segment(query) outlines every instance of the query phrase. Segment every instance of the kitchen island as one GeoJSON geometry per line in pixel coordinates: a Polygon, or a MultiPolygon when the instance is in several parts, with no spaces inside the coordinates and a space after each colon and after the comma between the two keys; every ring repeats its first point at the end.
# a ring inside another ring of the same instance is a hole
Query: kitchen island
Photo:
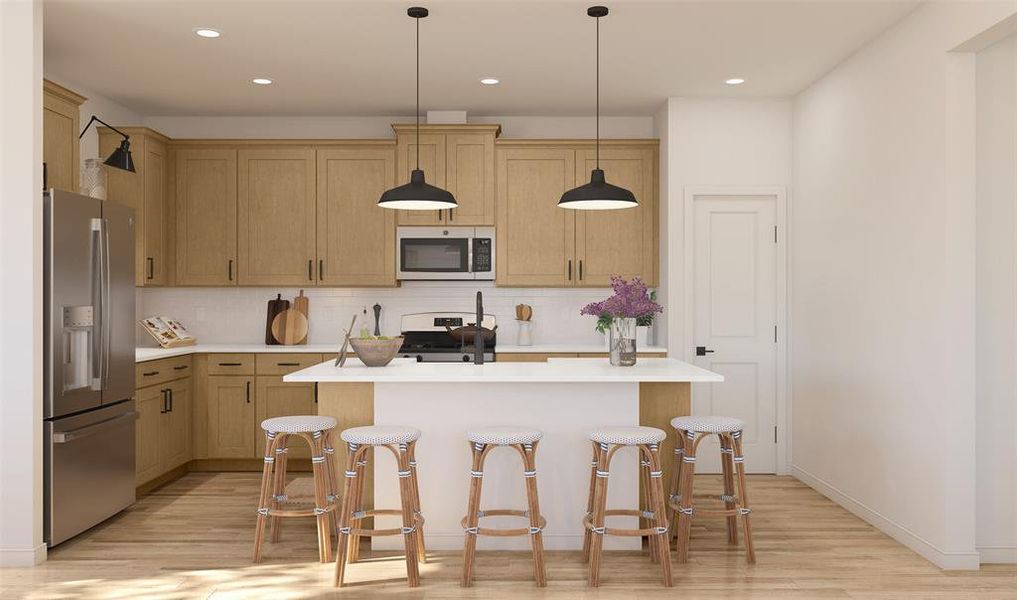
{"type": "MultiPolygon", "coordinates": [[[[337,417],[341,429],[368,424],[416,426],[423,432],[417,447],[422,508],[426,518],[425,536],[429,549],[450,550],[462,548],[463,536],[460,521],[466,510],[470,457],[465,434],[474,427],[517,425],[538,428],[545,433],[537,451],[538,483],[542,512],[548,521],[543,540],[547,549],[577,549],[582,547],[582,518],[586,509],[591,450],[586,434],[593,427],[608,425],[647,425],[670,431],[669,420],[676,416],[691,414],[691,383],[724,381],[720,375],[674,359],[642,359],[633,367],[612,367],[606,359],[552,359],[544,363],[495,362],[482,365],[454,363],[418,363],[410,359],[395,359],[388,367],[368,368],[353,360],[341,369],[329,361],[284,376],[284,381],[318,383],[318,414],[337,417]]],[[[491,453],[485,466],[483,508],[522,508],[526,502],[520,460],[515,452],[505,449],[491,453]]],[[[612,464],[610,506],[634,508],[638,501],[637,455],[634,449],[623,450],[612,464]]],[[[377,507],[399,507],[397,470],[390,453],[378,453],[374,466],[374,482],[366,487],[377,507]]],[[[527,549],[530,542],[524,538],[481,538],[479,548],[527,549]]],[[[639,539],[607,537],[605,548],[638,549],[639,539]]],[[[667,482],[673,448],[673,434],[660,448],[667,482]]],[[[403,542],[395,536],[373,540],[376,549],[398,549],[403,542]]],[[[494,517],[488,525],[496,527],[519,526],[494,517]]]]}

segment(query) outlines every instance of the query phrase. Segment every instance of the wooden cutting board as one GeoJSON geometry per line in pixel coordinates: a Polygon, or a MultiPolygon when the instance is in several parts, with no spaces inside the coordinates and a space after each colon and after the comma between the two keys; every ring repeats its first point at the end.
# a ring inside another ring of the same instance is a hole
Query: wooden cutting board
{"type": "Polygon", "coordinates": [[[279,343],[273,335],[272,328],[273,323],[276,316],[290,307],[290,301],[281,299],[281,294],[277,294],[277,298],[268,301],[267,311],[265,341],[266,345],[277,345],[279,343]]]}
{"type": "MultiPolygon", "coordinates": [[[[309,298],[304,295],[304,291],[300,290],[299,295],[294,298],[292,306],[296,310],[303,314],[304,318],[309,318],[309,298]]],[[[299,345],[304,345],[308,342],[306,333],[303,338],[295,343],[299,345]]]]}
{"type": "Polygon", "coordinates": [[[279,344],[286,345],[295,345],[301,340],[306,339],[308,328],[308,322],[306,317],[297,309],[288,309],[276,315],[272,323],[271,330],[272,334],[279,344]]]}

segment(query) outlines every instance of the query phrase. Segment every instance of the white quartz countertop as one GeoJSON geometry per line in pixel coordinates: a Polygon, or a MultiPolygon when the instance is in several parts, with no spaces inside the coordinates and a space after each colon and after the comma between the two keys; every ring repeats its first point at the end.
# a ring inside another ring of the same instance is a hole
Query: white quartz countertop
{"type": "MultiPolygon", "coordinates": [[[[338,353],[338,344],[317,344],[288,346],[255,344],[195,344],[197,345],[166,349],[158,347],[136,347],[136,362],[141,362],[198,353],[338,353]]],[[[528,346],[502,345],[496,347],[496,353],[607,353],[606,346],[599,344],[549,344],[528,346]]],[[[652,346],[638,349],[639,353],[667,353],[666,347],[652,346]]]]}
{"type": "Polygon", "coordinates": [[[516,362],[498,362],[475,365],[471,363],[418,363],[412,359],[397,358],[385,367],[367,367],[356,361],[349,362],[342,368],[334,367],[334,361],[328,361],[284,376],[284,382],[320,382],[451,383],[488,383],[629,382],[722,382],[724,376],[675,359],[659,358],[640,358],[634,367],[612,367],[607,358],[556,358],[543,362],[526,363],[516,362]]]}

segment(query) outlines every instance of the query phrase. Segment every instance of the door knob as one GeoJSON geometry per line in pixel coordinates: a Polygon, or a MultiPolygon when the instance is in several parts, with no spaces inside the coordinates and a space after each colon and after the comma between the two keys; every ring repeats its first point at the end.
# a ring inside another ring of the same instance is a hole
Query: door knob
{"type": "Polygon", "coordinates": [[[696,346],[696,356],[704,356],[709,353],[714,353],[714,350],[708,349],[704,346],[696,346]]]}

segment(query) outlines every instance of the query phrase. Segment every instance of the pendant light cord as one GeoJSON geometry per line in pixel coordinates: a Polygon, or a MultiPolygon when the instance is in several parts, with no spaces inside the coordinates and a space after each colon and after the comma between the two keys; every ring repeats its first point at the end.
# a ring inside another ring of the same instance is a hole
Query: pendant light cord
{"type": "Polygon", "coordinates": [[[600,50],[599,33],[600,17],[596,17],[596,22],[596,168],[600,170],[599,157],[600,157],[599,150],[599,81],[600,59],[600,50]]]}
{"type": "Polygon", "coordinates": [[[419,156],[419,143],[420,125],[419,102],[420,93],[419,60],[419,32],[420,18],[416,18],[416,106],[415,112],[416,122],[416,138],[415,143],[416,165],[416,170],[420,169],[419,156]]]}

